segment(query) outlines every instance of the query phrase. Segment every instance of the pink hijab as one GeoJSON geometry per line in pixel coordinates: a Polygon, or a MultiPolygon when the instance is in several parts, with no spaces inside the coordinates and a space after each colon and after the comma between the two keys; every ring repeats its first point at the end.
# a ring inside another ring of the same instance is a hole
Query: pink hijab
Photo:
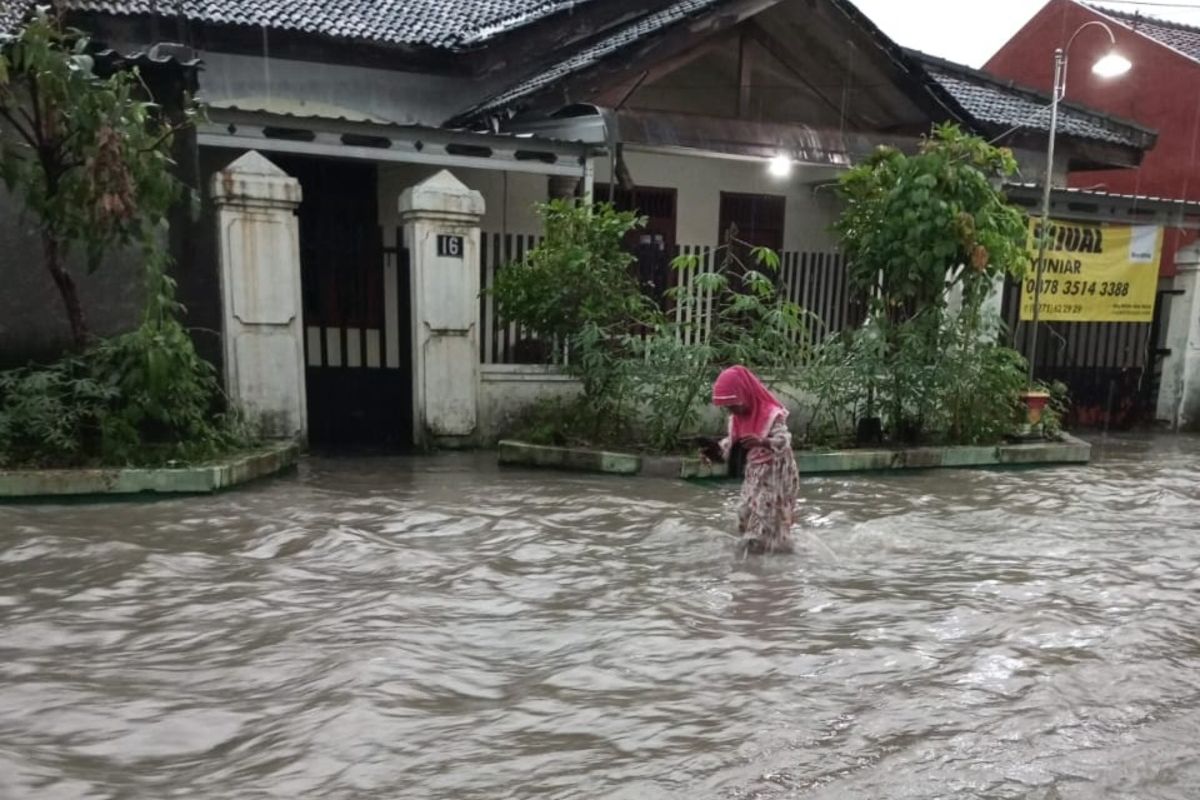
{"type": "Polygon", "coordinates": [[[713,386],[712,401],[715,406],[742,406],[746,412],[731,414],[730,427],[730,440],[734,443],[748,437],[765,438],[776,419],[787,418],[788,411],[751,371],[744,366],[736,365],[721,372],[713,386]]]}

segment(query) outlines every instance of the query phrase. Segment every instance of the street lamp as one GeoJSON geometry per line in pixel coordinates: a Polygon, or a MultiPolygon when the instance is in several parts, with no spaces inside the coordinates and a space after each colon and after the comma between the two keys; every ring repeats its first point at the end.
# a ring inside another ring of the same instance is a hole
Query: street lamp
{"type": "Polygon", "coordinates": [[[1083,24],[1072,34],[1065,47],[1056,49],[1048,149],[1041,210],[1041,219],[1034,291],[1034,302],[1030,354],[1028,370],[1028,384],[1033,385],[1037,353],[1037,343],[1040,318],[1040,300],[1045,253],[1047,245],[1055,148],[1059,102],[1065,96],[1067,65],[1070,48],[1076,39],[1085,29],[1095,26],[1105,29],[1110,41],[1110,50],[1093,65],[1092,72],[1101,78],[1116,78],[1128,72],[1132,65],[1130,61],[1115,50],[1116,39],[1112,29],[1104,22],[1093,20],[1083,24]]]}

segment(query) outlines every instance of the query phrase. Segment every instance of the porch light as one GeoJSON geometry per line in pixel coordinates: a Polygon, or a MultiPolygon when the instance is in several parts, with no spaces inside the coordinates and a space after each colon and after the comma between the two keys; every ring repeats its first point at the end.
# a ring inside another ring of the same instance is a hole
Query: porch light
{"type": "Polygon", "coordinates": [[[771,176],[778,178],[785,178],[790,176],[793,167],[792,160],[787,156],[782,154],[771,158],[768,164],[768,171],[771,176]]]}

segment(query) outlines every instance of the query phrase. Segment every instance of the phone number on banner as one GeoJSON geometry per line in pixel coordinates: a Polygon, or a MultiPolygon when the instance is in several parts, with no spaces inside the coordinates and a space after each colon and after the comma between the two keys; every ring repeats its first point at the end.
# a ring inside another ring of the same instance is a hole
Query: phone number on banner
{"type": "MultiPolygon", "coordinates": [[[[1114,297],[1124,297],[1130,294],[1130,282],[1087,281],[1077,280],[1043,279],[1041,283],[1041,295],[1046,296],[1082,297],[1087,296],[1114,297]]],[[[1025,280],[1025,292],[1029,295],[1035,294],[1036,284],[1034,279],[1025,280]]]]}

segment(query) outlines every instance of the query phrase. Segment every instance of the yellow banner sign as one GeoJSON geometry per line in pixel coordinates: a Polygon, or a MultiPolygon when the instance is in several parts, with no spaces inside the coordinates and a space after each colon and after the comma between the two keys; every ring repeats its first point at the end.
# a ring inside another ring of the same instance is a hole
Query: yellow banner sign
{"type": "MultiPolygon", "coordinates": [[[[1157,226],[1138,226],[1077,223],[1052,220],[1042,274],[1040,320],[1052,322],[1150,322],[1153,316],[1162,244],[1162,229],[1157,226]]],[[[1032,220],[1030,229],[1029,249],[1035,262],[1022,284],[1020,314],[1021,321],[1031,321],[1033,317],[1040,221],[1032,220]]]]}

